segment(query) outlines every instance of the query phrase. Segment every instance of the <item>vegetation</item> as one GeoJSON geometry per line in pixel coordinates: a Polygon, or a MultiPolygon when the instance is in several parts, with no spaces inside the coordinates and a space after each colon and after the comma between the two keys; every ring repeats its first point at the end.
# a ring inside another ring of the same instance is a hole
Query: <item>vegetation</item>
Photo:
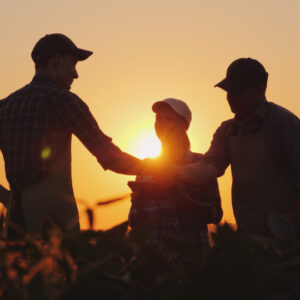
{"type": "MultiPolygon", "coordinates": [[[[151,221],[145,223],[136,231],[130,233],[126,222],[106,231],[87,230],[76,236],[66,236],[48,219],[44,225],[41,239],[37,240],[27,237],[18,242],[2,240],[0,252],[0,299],[7,299],[110,299],[175,299],[300,299],[300,237],[268,239],[255,236],[247,237],[239,235],[228,224],[218,225],[217,232],[213,234],[214,246],[209,252],[202,252],[198,249],[190,249],[174,240],[163,240],[161,249],[152,249],[145,246],[143,242],[151,221]]],[[[91,216],[91,227],[93,226],[93,220],[91,216]]],[[[91,210],[87,214],[92,215],[91,210]]]]}

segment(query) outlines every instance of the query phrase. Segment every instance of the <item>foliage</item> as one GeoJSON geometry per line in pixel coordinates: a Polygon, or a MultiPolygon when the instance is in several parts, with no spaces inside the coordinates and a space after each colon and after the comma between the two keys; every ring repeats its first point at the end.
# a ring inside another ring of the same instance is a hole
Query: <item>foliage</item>
{"type": "Polygon", "coordinates": [[[275,239],[269,239],[256,236],[246,237],[235,232],[228,224],[220,225],[214,235],[214,247],[208,252],[186,247],[175,240],[164,240],[160,249],[153,249],[144,245],[144,239],[151,224],[147,222],[136,231],[128,232],[128,227],[126,222],[107,231],[86,230],[78,236],[66,236],[49,220],[45,223],[42,233],[42,238],[36,240],[29,236],[20,241],[2,241],[0,253],[0,298],[5,299],[111,299],[115,300],[122,299],[263,299],[300,299],[300,237],[275,239]]]}

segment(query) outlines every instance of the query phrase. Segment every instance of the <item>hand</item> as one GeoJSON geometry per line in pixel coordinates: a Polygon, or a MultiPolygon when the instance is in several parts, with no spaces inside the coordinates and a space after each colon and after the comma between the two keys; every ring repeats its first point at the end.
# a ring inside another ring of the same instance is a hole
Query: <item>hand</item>
{"type": "Polygon", "coordinates": [[[168,186],[173,184],[177,182],[177,175],[179,168],[179,167],[169,163],[164,160],[147,158],[143,160],[143,169],[142,173],[145,175],[149,175],[153,176],[156,180],[155,181],[159,182],[168,186]]]}

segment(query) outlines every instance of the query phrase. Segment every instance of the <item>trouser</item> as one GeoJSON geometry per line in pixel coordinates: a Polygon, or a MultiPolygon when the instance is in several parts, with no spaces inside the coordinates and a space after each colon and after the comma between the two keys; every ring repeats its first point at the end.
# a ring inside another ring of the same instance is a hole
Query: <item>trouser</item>
{"type": "Polygon", "coordinates": [[[19,191],[13,191],[11,197],[9,206],[7,214],[8,214],[7,219],[7,231],[6,235],[8,239],[18,239],[23,237],[27,232],[27,228],[25,220],[23,208],[22,203],[22,190],[17,190],[19,191]]]}

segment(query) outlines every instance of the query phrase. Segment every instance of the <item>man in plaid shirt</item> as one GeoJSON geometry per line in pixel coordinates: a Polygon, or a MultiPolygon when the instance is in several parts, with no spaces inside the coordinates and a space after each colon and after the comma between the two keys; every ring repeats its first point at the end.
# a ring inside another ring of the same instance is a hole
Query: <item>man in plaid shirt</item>
{"type": "Polygon", "coordinates": [[[50,34],[39,40],[32,51],[32,56],[36,69],[36,73],[31,83],[13,93],[0,102],[0,148],[3,154],[5,162],[6,174],[13,195],[8,208],[8,235],[12,237],[18,232],[39,233],[44,217],[49,216],[61,227],[72,232],[79,232],[78,212],[73,192],[71,178],[71,137],[74,133],[91,153],[95,156],[102,167],[120,173],[136,175],[141,166],[141,161],[123,152],[113,144],[111,139],[102,132],[86,104],[76,95],[69,91],[73,80],[77,78],[76,63],[88,58],[92,52],[78,48],[69,38],[61,34],[50,34]]]}
{"type": "MultiPolygon", "coordinates": [[[[175,239],[189,246],[198,247],[202,249],[207,249],[209,244],[207,224],[211,223],[218,224],[222,217],[222,213],[221,203],[217,181],[211,180],[204,184],[200,182],[188,183],[182,182],[175,178],[167,184],[163,181],[161,177],[141,175],[143,176],[137,176],[136,181],[128,183],[132,190],[132,206],[129,213],[129,223],[133,229],[139,226],[140,223],[148,219],[153,219],[153,223],[146,238],[146,244],[152,246],[158,247],[165,238],[175,239]]],[[[154,160],[157,164],[161,164],[167,174],[168,169],[174,166],[181,166],[203,161],[203,155],[191,152],[189,140],[186,131],[188,129],[191,119],[191,113],[188,107],[183,101],[171,98],[156,102],[153,106],[153,110],[156,114],[156,119],[155,126],[156,132],[162,143],[162,155],[158,158],[154,160]]]]}

